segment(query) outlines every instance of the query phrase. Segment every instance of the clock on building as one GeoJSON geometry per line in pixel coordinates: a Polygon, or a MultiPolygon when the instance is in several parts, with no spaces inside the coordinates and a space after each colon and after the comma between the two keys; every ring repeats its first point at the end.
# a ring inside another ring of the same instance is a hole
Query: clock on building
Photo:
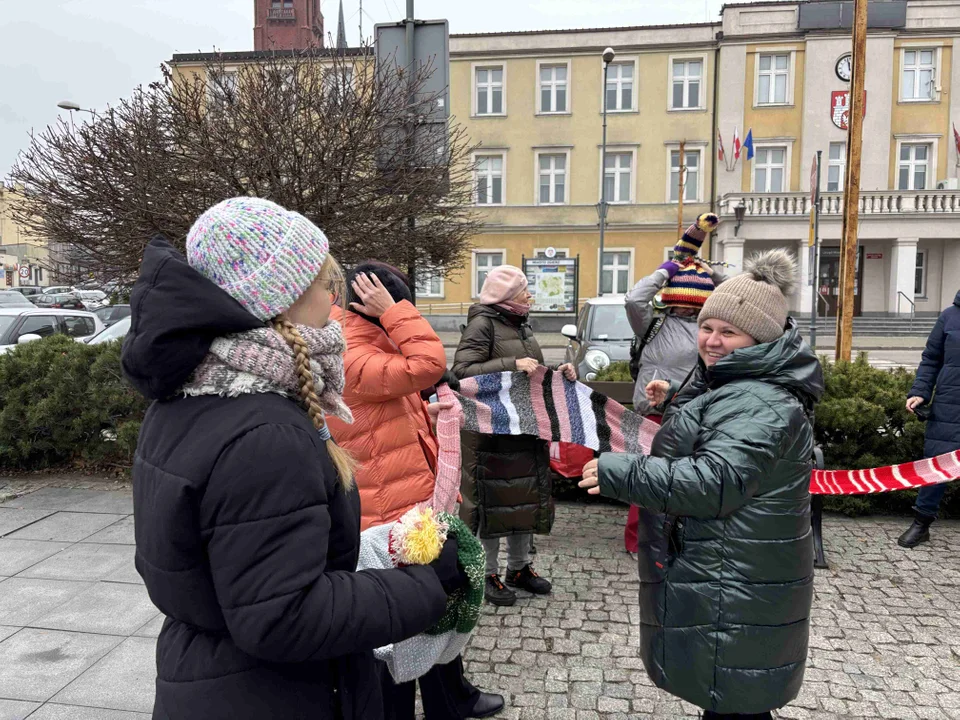
{"type": "Polygon", "coordinates": [[[852,55],[848,53],[839,58],[836,63],[835,68],[836,75],[842,80],[846,82],[850,81],[852,74],[852,55]]]}

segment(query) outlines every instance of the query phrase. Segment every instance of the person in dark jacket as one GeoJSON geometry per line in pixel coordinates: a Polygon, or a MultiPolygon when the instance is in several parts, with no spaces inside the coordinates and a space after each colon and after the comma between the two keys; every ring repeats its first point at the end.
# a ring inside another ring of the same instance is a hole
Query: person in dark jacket
{"type": "MultiPolygon", "coordinates": [[[[922,405],[928,405],[930,410],[925,433],[924,453],[927,459],[960,449],[960,291],[951,305],[942,312],[928,338],[906,406],[907,410],[914,414],[922,405]]],[[[948,487],[948,482],[920,488],[914,509],[915,515],[914,523],[897,539],[901,547],[912,548],[930,539],[929,528],[938,515],[940,503],[948,487]]]]}
{"type": "Polygon", "coordinates": [[[142,424],[133,470],[137,567],[152,601],[166,616],[157,644],[157,676],[153,720],[374,719],[384,717],[379,670],[371,650],[424,632],[444,614],[448,594],[465,582],[449,540],[435,565],[357,572],[360,510],[349,456],[331,441],[324,414],[350,418],[342,399],[344,343],[339,325],[328,318],[338,270],[322,232],[303,216],[256,198],[236,198],[218,204],[199,217],[187,237],[187,259],[160,237],[149,243],[131,299],[132,319],[121,359],[127,379],[153,402],[142,424]]]}
{"type": "MultiPolygon", "coordinates": [[[[516,594],[501,581],[499,558],[500,537],[507,537],[507,561],[506,584],[537,594],[549,594],[552,585],[533,570],[530,559],[532,534],[549,534],[554,517],[548,443],[529,436],[486,436],[465,432],[462,436],[462,492],[461,517],[480,537],[486,553],[485,599],[494,605],[508,606],[516,603],[516,594]]],[[[490,270],[481,290],[479,303],[472,306],[453,361],[452,372],[459,379],[484,374],[521,371],[531,374],[544,362],[541,350],[527,321],[532,298],[527,289],[527,278],[519,268],[505,265],[490,270]]],[[[576,380],[575,368],[568,364],[558,368],[568,380],[576,380]]]]}
{"type": "Polygon", "coordinates": [[[811,420],[814,405],[824,390],[821,365],[787,314],[786,294],[796,270],[792,256],[780,249],[745,263],[745,272],[725,282],[707,300],[699,318],[699,372],[683,388],[657,380],[646,388],[651,401],[658,405],[671,398],[649,456],[606,453],[585,467],[582,485],[590,492],[637,504],[668,516],[661,530],[667,542],[662,553],[639,555],[641,658],[652,681],[661,688],[706,710],[705,718],[767,717],[797,696],[802,683],[807,652],[814,579],[809,487],[815,446],[811,420]]]}

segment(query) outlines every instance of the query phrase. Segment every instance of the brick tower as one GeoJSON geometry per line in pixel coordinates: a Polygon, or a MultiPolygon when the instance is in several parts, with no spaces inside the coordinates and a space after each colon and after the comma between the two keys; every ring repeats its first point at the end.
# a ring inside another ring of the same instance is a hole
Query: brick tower
{"type": "Polygon", "coordinates": [[[320,10],[320,0],[254,0],[255,8],[254,50],[300,50],[312,47],[323,47],[323,16],[320,10]]]}

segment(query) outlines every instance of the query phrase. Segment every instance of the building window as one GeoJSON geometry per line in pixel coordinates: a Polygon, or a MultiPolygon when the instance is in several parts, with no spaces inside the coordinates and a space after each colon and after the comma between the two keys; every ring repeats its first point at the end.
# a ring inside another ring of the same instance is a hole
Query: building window
{"type": "MultiPolygon", "coordinates": [[[[691,201],[695,202],[699,200],[700,154],[700,150],[685,151],[684,186],[684,201],[691,201]]],[[[673,150],[670,154],[670,202],[678,202],[679,198],[680,163],[680,150],[673,150]]]]}
{"type": "Polygon", "coordinates": [[[293,0],[272,0],[271,5],[273,9],[289,8],[293,8],[293,0]]]}
{"type": "Polygon", "coordinates": [[[602,266],[600,282],[600,291],[604,294],[625,294],[629,289],[629,281],[631,253],[627,251],[614,251],[602,253],[602,266]]]}
{"type": "Polygon", "coordinates": [[[631,196],[631,175],[632,153],[607,153],[604,159],[604,192],[607,203],[629,203],[631,196]]]}
{"type": "Polygon", "coordinates": [[[903,51],[903,64],[901,88],[901,99],[910,101],[925,100],[930,100],[934,98],[934,80],[936,69],[936,59],[937,51],[932,49],[910,49],[903,51]]]}
{"type": "Polygon", "coordinates": [[[566,64],[563,65],[541,65],[539,73],[540,85],[540,113],[567,113],[567,82],[568,69],[566,64]]]}
{"type": "Polygon", "coordinates": [[[221,106],[233,105],[236,101],[237,97],[238,81],[238,74],[237,70],[225,70],[212,77],[208,76],[208,92],[211,103],[221,106]]]}
{"type": "Polygon", "coordinates": [[[627,63],[611,63],[608,68],[606,87],[606,107],[608,111],[628,111],[633,109],[634,62],[627,63]]]}
{"type": "Polygon", "coordinates": [[[489,272],[495,268],[504,264],[504,254],[501,252],[476,252],[474,255],[475,269],[475,284],[474,297],[478,296],[489,272]]]}
{"type": "Polygon", "coordinates": [[[477,115],[504,115],[503,102],[503,79],[504,71],[502,66],[496,67],[481,67],[476,69],[476,109],[477,115]]]}
{"type": "Polygon", "coordinates": [[[672,109],[693,109],[701,107],[701,88],[703,64],[701,59],[695,60],[674,60],[672,68],[672,109]]]}
{"type": "MultiPolygon", "coordinates": [[[[568,250],[564,249],[555,249],[555,256],[551,259],[566,259],[568,256],[568,250]]],[[[538,259],[547,259],[546,251],[542,249],[535,250],[534,257],[538,259]]]]}
{"type": "Polygon", "coordinates": [[[787,148],[782,146],[757,148],[754,163],[754,192],[778,193],[784,192],[785,183],[787,148]]]}
{"type": "Polygon", "coordinates": [[[430,269],[424,269],[417,272],[416,285],[416,292],[418,297],[423,297],[427,298],[434,297],[443,297],[443,276],[440,272],[430,269]]]}
{"type": "Polygon", "coordinates": [[[477,156],[476,183],[476,205],[503,205],[503,169],[504,159],[502,155],[477,156]]]}
{"type": "Polygon", "coordinates": [[[926,263],[927,251],[917,251],[916,256],[915,286],[914,293],[915,297],[926,297],[926,263]]]}
{"type": "Polygon", "coordinates": [[[538,162],[539,167],[538,200],[539,204],[562,204],[566,202],[566,164],[567,156],[563,154],[540,154],[538,162]]]}
{"type": "Polygon", "coordinates": [[[846,147],[844,142],[835,142],[829,144],[829,153],[827,173],[827,192],[838,192],[843,190],[845,177],[846,147]]]}
{"type": "Polygon", "coordinates": [[[901,144],[899,154],[898,190],[926,190],[928,185],[930,149],[930,144],[901,144]]]}
{"type": "Polygon", "coordinates": [[[758,105],[771,104],[786,104],[788,100],[788,88],[790,61],[790,54],[760,54],[759,59],[758,88],[758,105]]]}

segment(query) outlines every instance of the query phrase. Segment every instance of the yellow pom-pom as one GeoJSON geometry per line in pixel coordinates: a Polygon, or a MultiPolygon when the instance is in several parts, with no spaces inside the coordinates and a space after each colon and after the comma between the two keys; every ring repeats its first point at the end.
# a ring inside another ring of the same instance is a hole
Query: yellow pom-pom
{"type": "Polygon", "coordinates": [[[398,522],[392,534],[398,562],[403,565],[423,565],[431,563],[438,558],[447,535],[447,525],[437,519],[432,508],[426,507],[416,507],[407,512],[398,522]]]}
{"type": "Polygon", "coordinates": [[[719,223],[719,219],[718,216],[712,213],[705,213],[698,217],[697,224],[700,230],[709,233],[716,229],[719,223]]]}

